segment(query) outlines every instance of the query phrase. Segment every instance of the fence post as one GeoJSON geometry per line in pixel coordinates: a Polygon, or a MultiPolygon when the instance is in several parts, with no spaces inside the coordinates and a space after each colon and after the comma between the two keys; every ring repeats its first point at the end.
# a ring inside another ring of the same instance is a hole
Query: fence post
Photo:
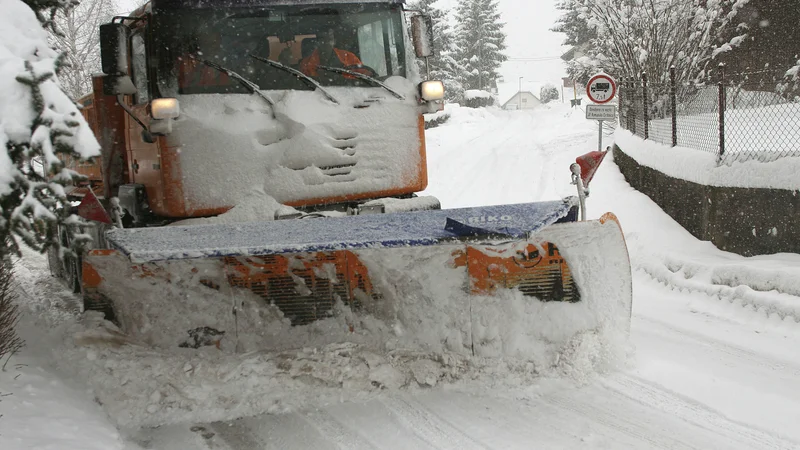
{"type": "Polygon", "coordinates": [[[672,127],[672,145],[673,147],[677,146],[677,109],[676,105],[677,101],[676,88],[676,69],[674,65],[670,67],[670,81],[671,87],[670,91],[671,103],[672,127]]]}
{"type": "Polygon", "coordinates": [[[644,138],[646,141],[649,137],[649,117],[648,104],[647,81],[647,76],[645,72],[642,72],[641,74],[643,97],[643,111],[644,133],[644,138]]]}
{"type": "Polygon", "coordinates": [[[623,111],[624,101],[623,97],[625,92],[625,83],[624,78],[621,78],[619,83],[618,102],[618,108],[619,126],[624,129],[628,128],[623,124],[624,118],[623,111]]]}
{"type": "Polygon", "coordinates": [[[718,101],[719,119],[719,160],[721,160],[725,153],[725,121],[726,99],[726,92],[724,82],[724,64],[720,63],[718,67],[719,70],[718,75],[719,80],[718,81],[719,97],[718,101]]]}

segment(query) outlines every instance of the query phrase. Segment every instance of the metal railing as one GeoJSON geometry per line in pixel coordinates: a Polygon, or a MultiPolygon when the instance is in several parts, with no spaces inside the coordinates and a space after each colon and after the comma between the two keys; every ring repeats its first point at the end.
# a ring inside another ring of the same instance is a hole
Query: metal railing
{"type": "Polygon", "coordinates": [[[638,79],[625,79],[620,82],[619,97],[619,121],[621,126],[640,137],[667,145],[687,147],[716,154],[719,164],[730,164],[736,161],[753,160],[767,162],[786,157],[800,157],[800,100],[796,96],[781,94],[777,82],[767,82],[745,73],[727,77],[721,65],[712,84],[703,85],[676,83],[674,68],[665,83],[651,83],[645,73],[638,79]]]}

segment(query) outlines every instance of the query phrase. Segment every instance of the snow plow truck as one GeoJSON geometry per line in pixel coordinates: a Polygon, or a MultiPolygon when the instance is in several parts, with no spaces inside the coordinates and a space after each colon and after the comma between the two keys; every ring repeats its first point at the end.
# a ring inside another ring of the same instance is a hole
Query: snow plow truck
{"type": "Polygon", "coordinates": [[[436,198],[418,195],[427,185],[424,114],[442,109],[444,84],[421,75],[432,52],[430,18],[406,8],[402,0],[153,0],[133,12],[100,27],[103,73],[93,77],[93,92],[79,101],[102,147],[102,157],[92,162],[64,161],[87,178],[68,192],[81,216],[89,220],[94,246],[78,258],[50,258],[51,270],[83,296],[85,309],[101,311],[133,339],[155,346],[213,346],[238,349],[291,348],[323,342],[353,341],[385,348],[418,348],[483,356],[543,357],[565,345],[579,333],[629,329],[632,277],[621,226],[610,212],[598,220],[581,220],[583,199],[597,159],[580,159],[565,174],[577,187],[577,196],[541,202],[444,209],[436,198]]]}

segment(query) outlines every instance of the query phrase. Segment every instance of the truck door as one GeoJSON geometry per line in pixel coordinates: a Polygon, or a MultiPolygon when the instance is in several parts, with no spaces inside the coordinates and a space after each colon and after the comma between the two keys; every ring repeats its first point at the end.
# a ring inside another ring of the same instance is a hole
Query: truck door
{"type": "MultiPolygon", "coordinates": [[[[158,143],[146,143],[142,136],[142,128],[131,118],[126,116],[128,134],[129,168],[131,182],[145,185],[147,193],[151,206],[157,206],[162,200],[160,152],[158,143]]],[[[131,73],[134,84],[137,89],[137,93],[128,97],[132,111],[142,122],[149,126],[150,118],[147,107],[151,97],[148,57],[148,26],[142,25],[132,30],[130,41],[131,73]]]]}

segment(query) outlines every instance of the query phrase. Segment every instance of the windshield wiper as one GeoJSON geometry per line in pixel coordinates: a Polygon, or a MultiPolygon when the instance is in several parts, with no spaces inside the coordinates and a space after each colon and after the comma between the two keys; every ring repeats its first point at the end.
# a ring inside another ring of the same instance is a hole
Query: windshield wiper
{"type": "Polygon", "coordinates": [[[210,67],[227,74],[238,81],[252,92],[252,93],[257,95],[266,101],[272,108],[274,116],[274,102],[261,91],[258,85],[235,72],[220,65],[210,61],[198,58],[193,55],[189,55],[190,58],[195,59],[210,67]]]}
{"type": "Polygon", "coordinates": [[[324,66],[319,65],[318,68],[327,71],[342,74],[346,74],[354,76],[357,78],[367,81],[376,86],[380,86],[390,92],[392,95],[401,100],[405,100],[405,97],[386,85],[386,84],[374,78],[364,74],[346,69],[324,66]]]}
{"type": "Polygon", "coordinates": [[[285,71],[295,76],[301,80],[321,91],[330,101],[336,104],[340,103],[317,82],[317,81],[303,73],[295,69],[273,60],[252,54],[248,55],[255,59],[266,63],[272,66],[285,71]]]}

